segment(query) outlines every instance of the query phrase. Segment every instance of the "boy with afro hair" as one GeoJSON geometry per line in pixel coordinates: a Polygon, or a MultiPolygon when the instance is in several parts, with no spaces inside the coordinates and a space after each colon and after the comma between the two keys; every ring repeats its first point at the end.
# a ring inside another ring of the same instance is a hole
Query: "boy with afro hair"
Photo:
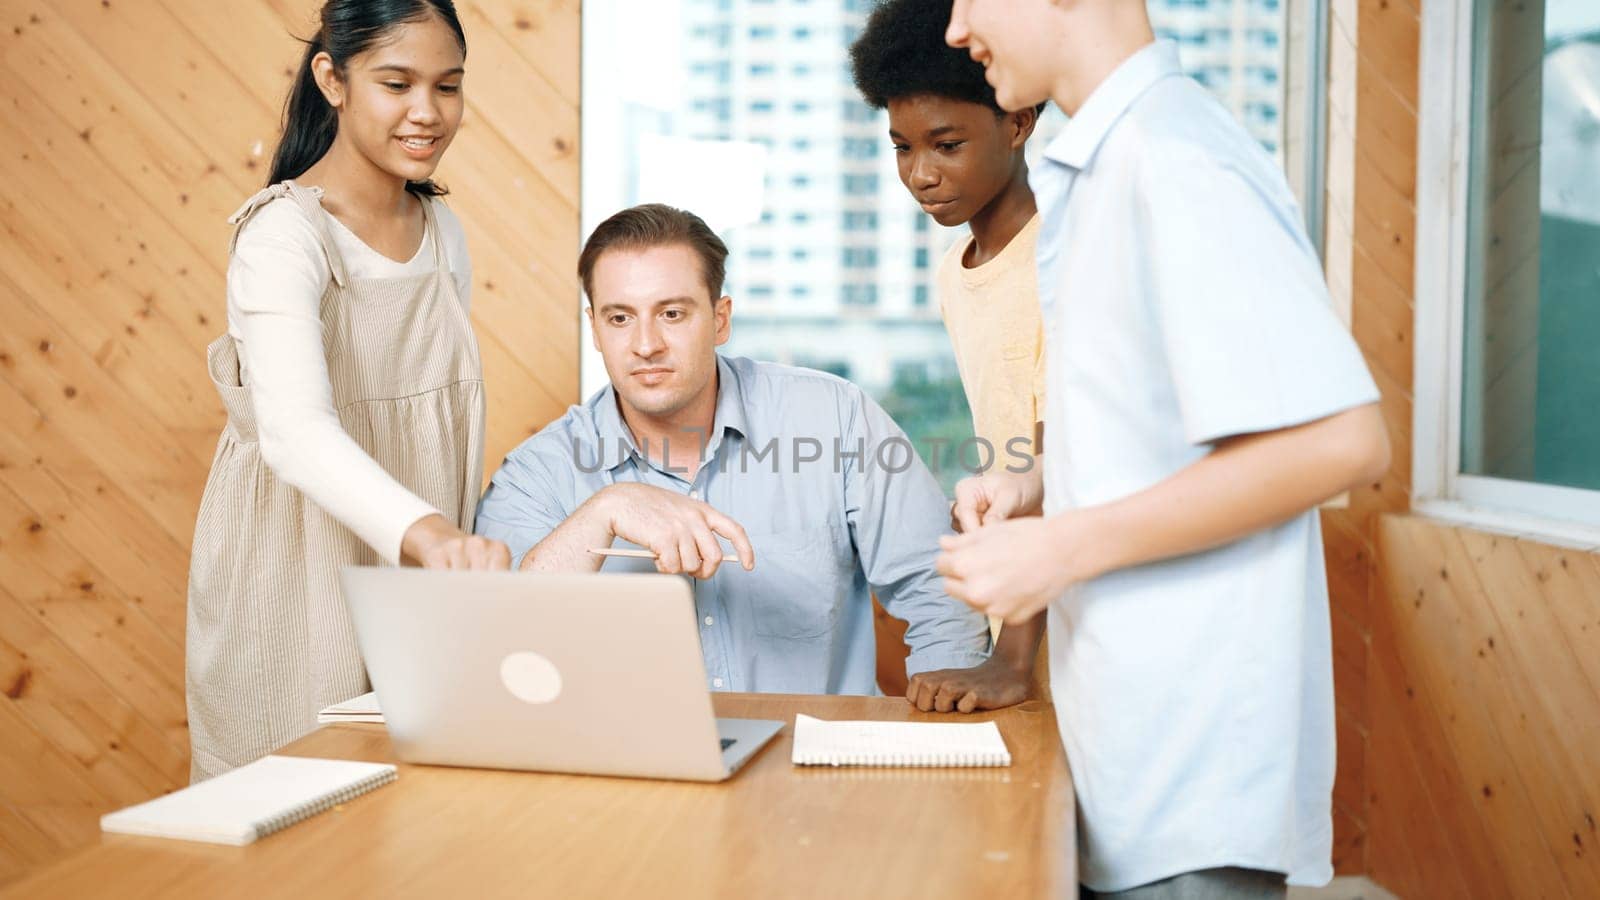
{"type": "MultiPolygon", "coordinates": [[[[1034,256],[1038,222],[1023,149],[1044,104],[1009,113],[1000,108],[979,64],[944,41],[952,0],[886,0],[875,8],[851,51],[854,81],[869,106],[887,110],[900,179],[925,212],[942,226],[969,225],[971,234],[955,243],[938,266],[936,293],[973,418],[976,437],[987,443],[989,461],[1030,457],[1040,451],[1045,368],[1034,256]]],[[[1035,696],[1048,698],[1047,674],[1033,675],[1044,628],[1043,616],[1002,628],[989,664],[960,672],[929,672],[912,678],[906,696],[922,710],[969,712],[1012,705],[1028,698],[1030,678],[1035,696]]]]}

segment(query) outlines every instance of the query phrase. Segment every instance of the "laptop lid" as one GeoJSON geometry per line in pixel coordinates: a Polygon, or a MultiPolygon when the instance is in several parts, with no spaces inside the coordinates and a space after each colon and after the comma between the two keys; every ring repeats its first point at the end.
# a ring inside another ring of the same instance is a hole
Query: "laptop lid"
{"type": "Polygon", "coordinates": [[[580,575],[343,567],[341,579],[362,652],[397,754],[406,761],[449,765],[718,781],[727,775],[703,665],[690,587],[682,577],[658,575],[580,575]]]}

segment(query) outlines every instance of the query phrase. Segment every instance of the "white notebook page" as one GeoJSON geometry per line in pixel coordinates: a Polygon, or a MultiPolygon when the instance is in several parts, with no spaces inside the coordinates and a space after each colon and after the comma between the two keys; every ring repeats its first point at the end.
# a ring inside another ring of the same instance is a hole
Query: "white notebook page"
{"type": "Polygon", "coordinates": [[[317,724],[326,724],[356,722],[371,723],[383,723],[384,719],[378,704],[375,692],[370,692],[325,708],[318,713],[317,724]]]}
{"type": "Polygon", "coordinates": [[[804,715],[796,715],[792,759],[794,765],[867,766],[1010,766],[1011,757],[995,722],[956,723],[853,721],[827,721],[804,715]]]}
{"type": "Polygon", "coordinates": [[[395,779],[396,767],[389,764],[278,756],[268,756],[249,764],[151,801],[105,815],[100,819],[103,831],[242,845],[395,779]]]}

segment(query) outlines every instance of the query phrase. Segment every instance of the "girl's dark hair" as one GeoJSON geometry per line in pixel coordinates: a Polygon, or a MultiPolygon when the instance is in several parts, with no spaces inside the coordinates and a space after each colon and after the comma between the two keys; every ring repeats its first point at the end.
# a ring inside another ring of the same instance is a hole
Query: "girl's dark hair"
{"type": "MultiPolygon", "coordinates": [[[[452,0],[328,0],[321,9],[319,30],[310,38],[285,106],[282,136],[275,152],[267,184],[271,185],[304,173],[330,149],[337,132],[337,113],[321,93],[314,76],[312,61],[320,52],[327,52],[342,76],[350,59],[378,45],[395,27],[436,17],[453,30],[464,56],[467,42],[452,0]]],[[[421,196],[441,196],[447,191],[430,179],[407,182],[406,189],[421,196]]]]}

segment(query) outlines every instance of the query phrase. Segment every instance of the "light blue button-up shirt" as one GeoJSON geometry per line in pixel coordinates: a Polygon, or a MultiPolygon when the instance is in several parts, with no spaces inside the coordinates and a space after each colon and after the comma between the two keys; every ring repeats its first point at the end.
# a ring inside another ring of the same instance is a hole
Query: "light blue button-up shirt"
{"type": "MultiPolygon", "coordinates": [[[[1046,513],[1112,503],[1160,484],[1205,457],[1220,439],[1308,423],[1378,399],[1358,347],[1330,307],[1321,266],[1280,168],[1218,102],[1181,71],[1175,45],[1158,41],[1136,52],[1097,87],[1030,172],[1041,217],[1039,287],[1047,336],[1049,450],[1043,460],[1046,513]]],[[[1286,872],[1291,884],[1322,884],[1332,875],[1330,802],[1335,756],[1330,624],[1318,514],[1314,509],[1225,546],[1112,573],[1084,583],[1053,603],[1049,614],[1052,688],[1082,818],[1080,879],[1097,892],[1120,891],[1186,871],[1233,865],[1286,872]]]]}
{"type": "MultiPolygon", "coordinates": [[[[757,554],[754,572],[724,564],[711,579],[692,581],[705,667],[712,690],[876,695],[876,658],[870,594],[875,591],[889,613],[907,622],[908,675],[936,669],[972,667],[986,660],[990,646],[985,618],[944,593],[933,567],[940,536],[949,532],[948,502],[904,434],[879,406],[848,381],[818,371],[718,356],[718,404],[700,469],[692,478],[649,461],[621,417],[610,385],[510,452],[479,504],[476,532],[508,543],[515,563],[594,493],[618,481],[643,483],[702,500],[743,525],[757,554]]],[[[654,572],[649,561],[610,558],[605,572],[654,572]]]]}

